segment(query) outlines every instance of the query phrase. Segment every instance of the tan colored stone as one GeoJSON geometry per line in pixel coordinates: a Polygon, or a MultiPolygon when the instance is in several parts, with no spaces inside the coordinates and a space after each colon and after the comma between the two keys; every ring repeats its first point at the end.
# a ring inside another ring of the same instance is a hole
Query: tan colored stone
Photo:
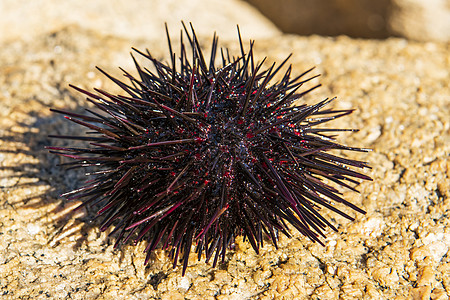
{"type": "Polygon", "coordinates": [[[265,0],[246,0],[256,7],[284,32],[306,35],[314,34],[332,36],[345,35],[360,38],[386,38],[390,36],[402,36],[410,39],[424,41],[450,41],[450,5],[448,0],[383,0],[379,1],[361,0],[281,0],[277,1],[265,0]]]}
{"type": "MultiPolygon", "coordinates": [[[[165,21],[173,29],[180,27],[180,21],[193,22],[199,35],[210,37],[211,32],[220,30],[222,39],[234,39],[236,35],[236,24],[246,29],[241,32],[245,38],[261,38],[277,35],[278,31],[274,25],[260,14],[251,6],[244,2],[237,0],[222,1],[218,0],[110,0],[82,1],[70,0],[64,1],[38,0],[30,2],[25,0],[2,0],[0,4],[0,28],[5,28],[0,36],[0,41],[13,40],[19,37],[31,40],[45,33],[58,31],[67,26],[75,25],[107,35],[119,36],[128,40],[144,39],[153,40],[165,35],[164,28],[165,21]]],[[[174,31],[173,35],[178,37],[178,31],[174,31]]]]}
{"type": "Polygon", "coordinates": [[[421,287],[413,288],[411,294],[413,300],[426,300],[430,299],[431,293],[431,287],[427,286],[425,287],[421,287]]]}
{"type": "Polygon", "coordinates": [[[417,286],[430,286],[434,283],[435,279],[435,272],[432,268],[431,266],[425,266],[419,271],[420,277],[417,283],[417,286]]]}
{"type": "MultiPolygon", "coordinates": [[[[343,37],[335,38],[284,36],[255,42],[255,52],[258,57],[268,56],[269,61],[279,61],[292,52],[293,75],[315,64],[324,86],[303,100],[310,104],[334,95],[339,96],[333,107],[340,108],[355,107],[356,111],[345,118],[333,121],[333,126],[360,128],[358,133],[341,135],[339,139],[343,143],[373,148],[370,154],[346,154],[357,159],[367,159],[374,168],[366,171],[375,180],[357,185],[362,194],[344,192],[346,199],[367,210],[367,215],[358,215],[347,208],[342,208],[357,219],[351,222],[325,209],[320,210],[338,229],[338,234],[328,230],[324,248],[293,231],[291,240],[281,235],[277,249],[268,242],[257,256],[249,244],[238,237],[235,250],[230,250],[224,263],[214,268],[192,255],[185,277],[181,277],[180,265],[174,269],[166,251],[159,250],[151,256],[149,265],[144,267],[146,242],[113,250],[114,238],[98,231],[98,221],[87,222],[95,213],[90,207],[75,217],[58,195],[77,186],[84,174],[55,167],[61,160],[46,153],[44,145],[60,145],[64,141],[50,140],[48,134],[66,134],[79,130],[48,111],[49,107],[77,110],[87,105],[82,96],[67,88],[68,82],[90,89],[94,86],[115,92],[117,88],[93,70],[98,65],[118,76],[117,66],[133,70],[129,47],[148,48],[159,58],[166,58],[165,42],[155,43],[145,39],[129,40],[71,25],[52,34],[43,34],[31,42],[17,40],[1,45],[0,63],[0,293],[4,299],[33,298],[111,299],[117,293],[117,299],[152,299],[178,297],[193,299],[255,299],[364,298],[397,299],[441,297],[450,285],[448,247],[450,195],[448,158],[450,150],[449,138],[450,90],[448,83],[450,72],[450,49],[448,44],[409,42],[400,38],[381,41],[355,40],[343,37]]],[[[238,50],[236,44],[228,42],[232,51],[238,50]]]]}
{"type": "Polygon", "coordinates": [[[394,32],[406,37],[417,40],[427,40],[450,41],[450,2],[447,0],[431,0],[427,1],[415,0],[393,0],[391,5],[392,11],[391,10],[390,26],[394,32]]]}

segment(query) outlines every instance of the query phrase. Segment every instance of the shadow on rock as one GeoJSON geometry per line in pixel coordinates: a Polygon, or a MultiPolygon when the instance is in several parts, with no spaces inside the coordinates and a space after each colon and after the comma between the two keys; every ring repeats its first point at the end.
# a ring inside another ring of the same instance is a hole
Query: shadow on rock
{"type": "MultiPolygon", "coordinates": [[[[26,107],[19,108],[19,115],[23,116],[17,120],[12,119],[10,128],[4,129],[0,140],[0,158],[2,162],[0,166],[0,190],[3,196],[0,202],[4,208],[18,211],[19,213],[32,211],[32,217],[26,221],[31,224],[41,223],[44,227],[49,229],[47,244],[54,248],[68,239],[76,241],[74,248],[78,249],[87,239],[88,232],[97,221],[89,222],[95,217],[95,208],[88,207],[73,211],[81,202],[71,202],[61,198],[60,194],[79,187],[83,180],[83,170],[68,170],[58,165],[68,160],[48,153],[44,146],[67,146],[69,141],[51,138],[47,135],[74,135],[77,128],[64,120],[62,116],[49,112],[49,108],[46,104],[34,99],[31,111],[26,107]]],[[[75,144],[70,140],[71,145],[75,144]]]]}

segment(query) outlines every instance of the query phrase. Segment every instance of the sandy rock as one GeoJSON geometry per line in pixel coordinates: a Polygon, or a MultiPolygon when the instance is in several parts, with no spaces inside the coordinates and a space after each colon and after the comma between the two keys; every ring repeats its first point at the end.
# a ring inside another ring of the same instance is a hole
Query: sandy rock
{"type": "MultiPolygon", "coordinates": [[[[450,290],[449,222],[450,198],[450,123],[448,117],[450,113],[450,45],[440,43],[418,43],[396,38],[381,41],[282,35],[256,41],[254,52],[257,57],[267,56],[269,61],[280,61],[292,52],[293,76],[315,65],[323,87],[303,99],[308,105],[335,95],[339,98],[333,105],[338,108],[356,108],[355,113],[334,122],[333,126],[362,129],[357,133],[340,135],[339,142],[373,148],[370,154],[350,154],[353,158],[368,160],[374,169],[366,171],[375,181],[359,184],[360,194],[345,192],[343,197],[368,211],[366,215],[357,215],[347,208],[343,209],[357,219],[352,223],[324,209],[322,213],[339,229],[338,234],[328,230],[324,248],[293,231],[293,238],[281,237],[277,249],[267,241],[257,256],[248,243],[238,239],[236,249],[227,253],[226,262],[214,268],[191,255],[185,277],[181,277],[180,265],[175,270],[165,251],[159,250],[152,255],[148,266],[143,266],[145,242],[113,249],[115,238],[98,230],[99,221],[89,222],[97,213],[89,208],[73,214],[70,209],[75,203],[66,203],[57,195],[80,185],[84,174],[76,171],[67,171],[55,165],[61,161],[43,149],[45,145],[59,145],[64,142],[49,139],[47,134],[70,134],[80,129],[48,111],[49,107],[79,110],[87,105],[83,97],[67,87],[69,82],[88,89],[96,87],[114,92],[118,89],[94,69],[97,65],[119,77],[118,65],[132,71],[134,66],[128,52],[132,46],[142,49],[149,48],[156,58],[167,59],[166,38],[128,38],[71,24],[50,33],[41,33],[34,39],[16,39],[0,43],[0,237],[0,293],[3,299],[66,299],[245,299],[445,299],[450,290]]],[[[227,40],[232,52],[239,49],[234,41],[227,40]]]]}

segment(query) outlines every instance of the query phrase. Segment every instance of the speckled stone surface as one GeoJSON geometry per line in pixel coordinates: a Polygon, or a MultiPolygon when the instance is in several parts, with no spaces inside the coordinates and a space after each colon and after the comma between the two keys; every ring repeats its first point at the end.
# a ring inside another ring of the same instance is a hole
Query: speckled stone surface
{"type": "MultiPolygon", "coordinates": [[[[309,104],[337,95],[336,107],[357,109],[350,116],[334,121],[336,127],[361,128],[358,133],[340,135],[340,142],[374,149],[370,154],[349,154],[355,158],[368,160],[374,169],[366,171],[374,180],[357,186],[361,193],[345,192],[346,199],[365,209],[367,215],[356,215],[348,209],[343,209],[357,218],[352,223],[328,211],[322,213],[339,228],[339,233],[329,232],[323,248],[292,231],[294,238],[281,237],[278,250],[268,242],[257,256],[249,244],[238,238],[235,250],[229,251],[225,263],[214,268],[192,256],[185,277],[181,277],[180,267],[173,269],[165,251],[156,251],[147,267],[143,267],[145,243],[113,250],[114,238],[99,232],[96,221],[90,222],[96,211],[87,210],[71,213],[70,208],[77,204],[64,202],[57,195],[78,185],[82,177],[78,172],[67,172],[56,166],[60,159],[47,154],[43,146],[61,143],[47,138],[48,134],[77,132],[78,128],[49,112],[49,107],[76,110],[85,105],[83,97],[68,88],[68,82],[85,88],[100,87],[114,92],[118,90],[94,69],[96,65],[120,77],[119,65],[132,71],[132,61],[128,54],[132,46],[142,49],[149,48],[157,58],[166,58],[166,46],[162,41],[136,39],[133,44],[119,37],[105,35],[75,26],[69,26],[27,42],[19,41],[0,44],[0,257],[0,295],[5,299],[323,299],[447,299],[450,291],[450,163],[448,158],[450,150],[450,45],[435,43],[415,43],[400,39],[389,39],[385,41],[355,40],[344,37],[335,38],[282,36],[258,40],[254,46],[257,57],[268,56],[269,61],[280,61],[290,53],[295,75],[314,65],[323,87],[303,99],[309,104]]],[[[235,41],[225,41],[233,51],[238,49],[235,41]]]]}

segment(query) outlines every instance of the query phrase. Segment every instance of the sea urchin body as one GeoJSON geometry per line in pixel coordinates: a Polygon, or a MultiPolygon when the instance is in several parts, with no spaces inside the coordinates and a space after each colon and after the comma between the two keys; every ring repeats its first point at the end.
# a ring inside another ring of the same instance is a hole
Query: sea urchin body
{"type": "Polygon", "coordinates": [[[193,242],[200,260],[202,253],[216,265],[219,258],[223,261],[227,250],[238,235],[243,235],[257,253],[262,244],[264,236],[268,236],[276,246],[279,232],[289,236],[288,223],[312,240],[320,243],[326,227],[337,229],[317,211],[323,206],[349,219],[353,218],[335,207],[333,203],[339,202],[361,213],[365,212],[343,199],[333,184],[355,190],[353,186],[359,179],[370,180],[367,176],[352,169],[367,167],[367,163],[333,155],[328,150],[368,151],[364,149],[341,145],[335,142],[333,133],[350,129],[329,129],[319,125],[351,113],[352,110],[323,109],[332,99],[326,99],[314,105],[297,104],[299,98],[320,85],[298,93],[300,86],[317,76],[307,77],[311,69],[292,79],[290,66],[275,84],[271,83],[286,61],[262,70],[264,62],[255,63],[251,44],[246,54],[239,34],[241,54],[237,57],[230,57],[227,49],[218,48],[218,39],[214,35],[209,62],[205,59],[192,26],[189,31],[185,26],[181,36],[181,53],[177,61],[168,35],[171,64],[160,63],[148,53],[137,52],[154,65],[153,71],[141,67],[134,58],[138,76],[134,77],[124,70],[129,83],[125,83],[101,71],[123,89],[124,95],[113,95],[97,88],[95,94],[73,86],[78,91],[85,94],[96,109],[86,109],[87,115],[55,110],[67,119],[90,129],[86,136],[53,136],[58,138],[82,140],[90,144],[85,148],[47,147],[51,152],[75,160],[65,164],[72,168],[97,168],[86,175],[90,177],[85,186],[62,195],[69,199],[83,199],[83,205],[99,203],[103,206],[98,213],[103,218],[102,231],[113,225],[117,238],[116,246],[130,239],[148,241],[146,264],[151,253],[157,246],[169,250],[175,266],[181,258],[184,274],[193,242]],[[216,60],[221,61],[220,67],[216,67],[216,60]]]}

